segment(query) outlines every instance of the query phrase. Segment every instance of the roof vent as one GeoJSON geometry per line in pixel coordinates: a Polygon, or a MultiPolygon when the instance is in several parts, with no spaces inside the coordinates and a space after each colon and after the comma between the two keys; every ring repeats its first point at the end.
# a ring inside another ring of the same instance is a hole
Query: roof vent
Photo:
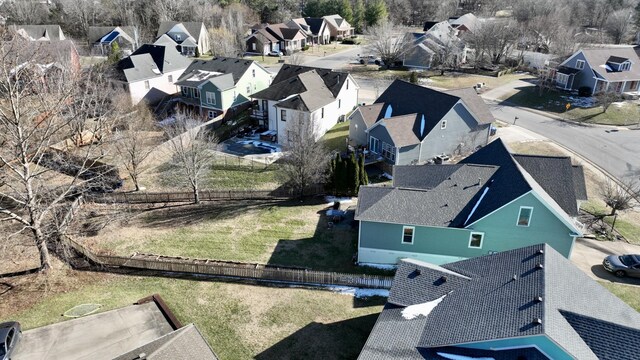
{"type": "Polygon", "coordinates": [[[133,359],[136,360],[143,360],[147,359],[147,357],[146,353],[141,353],[135,358],[133,359]]]}
{"type": "Polygon", "coordinates": [[[447,281],[447,277],[445,276],[441,276],[440,279],[440,281],[444,283],[445,282],[447,281]]]}
{"type": "Polygon", "coordinates": [[[416,275],[421,275],[421,269],[416,269],[415,272],[416,275]]]}
{"type": "Polygon", "coordinates": [[[539,303],[543,301],[543,298],[540,296],[536,296],[535,298],[534,296],[534,301],[538,303],[539,303]]]}
{"type": "Polygon", "coordinates": [[[459,185],[456,183],[452,186],[457,187],[459,185]]]}
{"type": "Polygon", "coordinates": [[[517,274],[514,274],[512,278],[513,281],[516,281],[518,278],[517,274]]]}
{"type": "Polygon", "coordinates": [[[542,323],[542,319],[538,318],[534,318],[533,321],[534,325],[535,324],[541,325],[542,323]]]}
{"type": "Polygon", "coordinates": [[[536,252],[539,254],[544,254],[544,249],[540,249],[536,252]]]}
{"type": "Polygon", "coordinates": [[[541,269],[545,268],[544,267],[544,266],[542,263],[538,263],[536,266],[536,268],[541,269]]]}

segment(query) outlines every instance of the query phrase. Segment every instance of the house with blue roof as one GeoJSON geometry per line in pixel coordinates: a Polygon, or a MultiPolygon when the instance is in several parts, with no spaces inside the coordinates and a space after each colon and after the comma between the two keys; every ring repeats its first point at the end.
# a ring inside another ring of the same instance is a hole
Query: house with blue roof
{"type": "Polygon", "coordinates": [[[395,264],[402,258],[412,258],[436,264],[442,264],[546,242],[565,257],[569,258],[576,238],[582,236],[582,226],[577,220],[579,204],[587,198],[583,168],[572,164],[570,158],[511,154],[500,138],[455,164],[394,166],[392,186],[364,186],[360,188],[355,217],[359,222],[358,247],[358,263],[395,264]]]}
{"type": "Polygon", "coordinates": [[[640,314],[584,273],[548,244],[537,244],[494,254],[460,261],[440,266],[412,259],[401,260],[386,303],[359,356],[358,360],[452,360],[567,360],[571,359],[588,360],[636,360],[640,351],[640,314]]]}

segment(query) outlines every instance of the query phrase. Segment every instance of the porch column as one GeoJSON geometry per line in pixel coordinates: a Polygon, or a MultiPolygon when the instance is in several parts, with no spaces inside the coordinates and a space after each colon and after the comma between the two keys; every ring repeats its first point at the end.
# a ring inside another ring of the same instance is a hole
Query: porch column
{"type": "Polygon", "coordinates": [[[621,89],[621,93],[624,93],[625,92],[625,88],[626,88],[627,81],[623,81],[622,87],[621,89]]]}

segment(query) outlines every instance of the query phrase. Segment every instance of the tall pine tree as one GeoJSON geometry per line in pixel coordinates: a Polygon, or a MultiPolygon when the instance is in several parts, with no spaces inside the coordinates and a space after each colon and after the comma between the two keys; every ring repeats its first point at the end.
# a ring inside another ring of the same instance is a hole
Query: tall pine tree
{"type": "Polygon", "coordinates": [[[368,176],[365,169],[365,159],[364,155],[360,155],[359,163],[360,177],[360,184],[363,185],[368,185],[369,183],[368,176]]]}
{"type": "Polygon", "coordinates": [[[353,12],[353,21],[352,25],[354,26],[356,32],[358,33],[362,33],[364,29],[365,17],[365,7],[363,1],[364,0],[356,0],[356,1],[353,12]]]}
{"type": "Polygon", "coordinates": [[[383,0],[374,0],[367,3],[365,10],[365,14],[366,26],[374,26],[386,21],[388,14],[386,5],[383,0]]]}
{"type": "Polygon", "coordinates": [[[350,194],[357,195],[360,184],[359,177],[360,176],[359,165],[354,153],[352,152],[349,161],[350,172],[349,173],[351,182],[350,187],[350,194]]]}

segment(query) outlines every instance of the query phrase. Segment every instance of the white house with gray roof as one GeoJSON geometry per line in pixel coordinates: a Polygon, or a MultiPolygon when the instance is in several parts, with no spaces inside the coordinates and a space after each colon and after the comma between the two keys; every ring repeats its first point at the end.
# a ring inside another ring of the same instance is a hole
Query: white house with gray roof
{"type": "Polygon", "coordinates": [[[470,360],[474,359],[493,360],[600,360],[604,359],[636,360],[640,351],[640,314],[574,265],[548,244],[539,244],[439,266],[415,260],[403,260],[398,267],[387,301],[359,356],[358,360],[470,360]]]}
{"type": "Polygon", "coordinates": [[[275,77],[271,86],[264,90],[256,93],[251,96],[256,104],[253,116],[277,134],[277,143],[287,145],[287,129],[292,122],[301,121],[310,122],[317,140],[356,107],[358,99],[358,85],[350,74],[324,69],[293,65],[284,65],[275,77]]]}
{"type": "Polygon", "coordinates": [[[208,33],[204,23],[200,22],[186,22],[164,21],[160,25],[157,34],[157,38],[154,44],[159,45],[174,46],[178,52],[186,56],[195,56],[197,47],[200,56],[210,51],[210,45],[208,33]]]}
{"type": "Polygon", "coordinates": [[[191,63],[189,59],[179,54],[174,46],[167,46],[144,44],[129,56],[121,60],[117,66],[120,75],[119,79],[129,92],[132,104],[136,104],[143,100],[151,104],[156,103],[168,95],[177,93],[179,89],[175,83],[179,77],[191,63]]]}

